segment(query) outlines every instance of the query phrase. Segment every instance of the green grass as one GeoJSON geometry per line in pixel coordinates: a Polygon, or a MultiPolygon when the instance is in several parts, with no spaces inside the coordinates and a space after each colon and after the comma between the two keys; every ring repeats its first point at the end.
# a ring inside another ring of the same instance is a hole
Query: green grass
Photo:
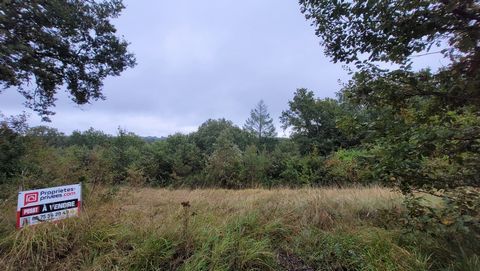
{"type": "Polygon", "coordinates": [[[310,265],[315,267],[315,270],[428,270],[428,262],[426,258],[411,253],[396,244],[397,233],[375,228],[367,227],[353,231],[339,229],[333,232],[320,231],[316,229],[306,229],[295,239],[293,251],[304,258],[310,265]]]}

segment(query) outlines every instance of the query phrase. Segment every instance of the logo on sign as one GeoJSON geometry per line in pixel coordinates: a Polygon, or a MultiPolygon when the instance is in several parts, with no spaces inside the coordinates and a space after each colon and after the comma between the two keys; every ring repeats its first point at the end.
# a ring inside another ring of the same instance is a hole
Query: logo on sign
{"type": "Polygon", "coordinates": [[[38,202],[38,192],[34,192],[30,193],[26,193],[24,196],[24,203],[25,205],[31,203],[38,202]]]}

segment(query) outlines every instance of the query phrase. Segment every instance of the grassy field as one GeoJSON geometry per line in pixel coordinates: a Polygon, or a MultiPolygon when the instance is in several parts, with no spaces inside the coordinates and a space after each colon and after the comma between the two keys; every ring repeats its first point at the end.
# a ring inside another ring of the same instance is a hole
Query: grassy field
{"type": "Polygon", "coordinates": [[[0,243],[0,270],[423,270],[449,268],[453,270],[476,270],[471,268],[478,267],[478,258],[459,259],[441,242],[426,236],[405,232],[400,228],[402,216],[401,195],[386,189],[377,187],[341,189],[258,189],[236,190],[209,189],[197,190],[174,190],[143,188],[103,188],[87,189],[82,217],[55,224],[45,224],[18,231],[14,229],[14,199],[4,201],[1,208],[0,243]]]}

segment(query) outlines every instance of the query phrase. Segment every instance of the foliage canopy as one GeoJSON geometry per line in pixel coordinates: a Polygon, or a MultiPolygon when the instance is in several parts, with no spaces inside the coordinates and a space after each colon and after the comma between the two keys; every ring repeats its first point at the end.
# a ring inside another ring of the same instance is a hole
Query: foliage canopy
{"type": "Polygon", "coordinates": [[[116,29],[110,20],[119,16],[124,6],[121,0],[88,1],[74,0],[53,0],[43,1],[21,0],[3,1],[0,5],[0,71],[0,84],[5,88],[17,88],[24,98],[27,106],[40,114],[44,120],[48,120],[48,116],[54,113],[49,109],[54,106],[57,92],[65,86],[72,100],[77,104],[84,104],[99,99],[105,98],[102,92],[103,80],[108,76],[117,76],[127,68],[135,66],[135,58],[127,49],[128,43],[116,35],[116,29]]]}

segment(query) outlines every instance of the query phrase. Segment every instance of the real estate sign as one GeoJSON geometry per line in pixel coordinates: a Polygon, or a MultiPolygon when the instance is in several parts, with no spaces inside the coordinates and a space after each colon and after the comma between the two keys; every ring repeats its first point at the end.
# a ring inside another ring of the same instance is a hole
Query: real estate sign
{"type": "Polygon", "coordinates": [[[38,224],[44,222],[55,221],[71,217],[75,217],[79,215],[81,206],[81,184],[75,184],[73,185],[69,185],[42,189],[19,192],[18,196],[17,215],[17,228],[21,228],[26,226],[38,224]]]}

